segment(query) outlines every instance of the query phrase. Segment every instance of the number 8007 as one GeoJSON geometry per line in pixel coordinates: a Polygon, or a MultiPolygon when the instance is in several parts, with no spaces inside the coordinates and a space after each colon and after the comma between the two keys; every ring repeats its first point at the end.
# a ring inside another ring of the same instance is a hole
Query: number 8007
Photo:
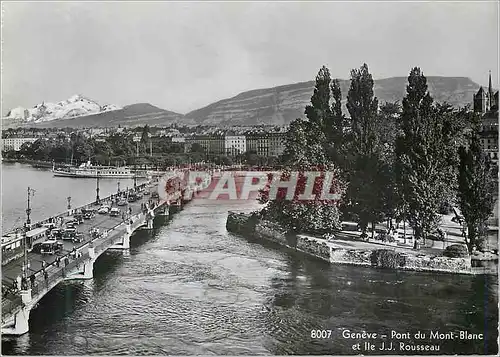
{"type": "Polygon", "coordinates": [[[311,338],[323,339],[330,338],[331,336],[332,331],[330,330],[311,330],[311,338]]]}

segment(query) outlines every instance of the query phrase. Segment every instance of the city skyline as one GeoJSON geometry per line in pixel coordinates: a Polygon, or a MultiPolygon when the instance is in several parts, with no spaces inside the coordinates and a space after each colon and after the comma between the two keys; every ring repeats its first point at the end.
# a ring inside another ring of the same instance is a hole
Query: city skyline
{"type": "Polygon", "coordinates": [[[413,66],[420,66],[427,76],[445,76],[468,77],[480,85],[486,86],[490,69],[494,87],[498,89],[498,4],[494,2],[466,3],[292,3],[73,3],[7,3],[2,4],[3,39],[2,50],[2,114],[15,107],[29,107],[43,101],[56,102],[78,93],[104,103],[123,105],[145,102],[183,114],[244,91],[313,80],[321,65],[329,66],[334,78],[348,79],[350,70],[366,62],[374,78],[405,77],[413,66]],[[346,31],[354,24],[357,31],[346,31]]]}

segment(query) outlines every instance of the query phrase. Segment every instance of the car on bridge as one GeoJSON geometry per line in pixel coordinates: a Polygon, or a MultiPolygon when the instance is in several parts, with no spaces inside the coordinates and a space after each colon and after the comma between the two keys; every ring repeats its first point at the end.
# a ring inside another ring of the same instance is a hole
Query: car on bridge
{"type": "Polygon", "coordinates": [[[64,240],[72,240],[77,236],[77,232],[75,228],[67,228],[62,232],[62,236],[61,239],[64,240]]]}
{"type": "Polygon", "coordinates": [[[91,219],[95,217],[95,212],[97,212],[93,209],[84,209],[86,210],[82,210],[83,218],[89,220],[87,219],[91,219]]]}
{"type": "Polygon", "coordinates": [[[118,206],[124,206],[128,204],[127,199],[123,198],[121,198],[117,203],[118,206]]]}
{"type": "Polygon", "coordinates": [[[43,224],[42,228],[43,227],[48,228],[50,230],[55,228],[56,227],[55,223],[51,222],[43,224]]]}
{"type": "Polygon", "coordinates": [[[110,207],[108,205],[104,205],[102,206],[98,209],[98,213],[101,214],[108,214],[110,210],[110,207]]]}
{"type": "Polygon", "coordinates": [[[40,253],[43,255],[52,255],[62,251],[62,250],[64,246],[62,242],[59,242],[55,240],[49,240],[42,243],[41,242],[41,246],[40,253]]]}
{"type": "Polygon", "coordinates": [[[75,236],[72,239],[73,242],[76,243],[80,243],[84,241],[84,234],[81,232],[76,232],[75,236]]]}
{"type": "Polygon", "coordinates": [[[50,233],[51,237],[55,239],[59,239],[62,238],[63,230],[59,228],[53,228],[50,233]]]}
{"type": "Polygon", "coordinates": [[[130,203],[137,201],[138,198],[137,197],[135,194],[130,194],[128,197],[127,201],[130,203]]]}
{"type": "Polygon", "coordinates": [[[110,212],[110,216],[114,217],[118,217],[119,216],[121,212],[119,208],[113,207],[115,208],[111,208],[110,212]]]}

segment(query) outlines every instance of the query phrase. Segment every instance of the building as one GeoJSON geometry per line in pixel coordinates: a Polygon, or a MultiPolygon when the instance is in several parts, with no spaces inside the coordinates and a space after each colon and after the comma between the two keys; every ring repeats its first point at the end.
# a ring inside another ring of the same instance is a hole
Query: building
{"type": "Polygon", "coordinates": [[[282,131],[278,131],[280,132],[270,132],[268,141],[269,143],[269,156],[273,156],[277,157],[281,155],[284,151],[285,150],[285,146],[286,132],[282,131]]]}
{"type": "Polygon", "coordinates": [[[265,157],[273,156],[277,157],[281,155],[285,148],[286,131],[282,130],[276,131],[277,130],[268,132],[264,131],[254,131],[246,133],[246,139],[247,143],[246,147],[247,151],[252,151],[256,152],[260,156],[267,156],[265,157]]]}
{"type": "Polygon", "coordinates": [[[487,113],[483,115],[481,122],[481,129],[480,134],[482,146],[484,151],[494,162],[498,163],[498,110],[495,114],[487,113]]]}
{"type": "Polygon", "coordinates": [[[210,134],[194,135],[188,136],[185,140],[185,148],[186,152],[191,151],[194,144],[197,144],[201,146],[208,157],[213,156],[221,155],[225,152],[224,147],[225,144],[224,135],[220,133],[210,134]]]}
{"type": "Polygon", "coordinates": [[[171,137],[171,142],[174,143],[180,143],[185,144],[186,142],[186,138],[184,137],[171,137]]]}
{"type": "Polygon", "coordinates": [[[247,151],[246,142],[246,137],[243,135],[235,135],[235,133],[229,132],[224,135],[224,151],[226,155],[230,156],[234,156],[245,153],[247,151]]]}
{"type": "Polygon", "coordinates": [[[490,72],[488,90],[484,90],[482,86],[473,97],[473,102],[474,112],[478,113],[482,116],[480,133],[483,149],[490,157],[494,162],[498,163],[498,101],[499,91],[493,92],[491,80],[491,74],[490,72]]]}
{"type": "Polygon", "coordinates": [[[250,132],[246,134],[246,147],[248,152],[254,152],[260,156],[269,156],[269,136],[267,132],[258,131],[256,132],[250,132]]]}
{"type": "Polygon", "coordinates": [[[21,147],[24,143],[31,143],[35,142],[38,138],[28,137],[30,138],[24,137],[20,137],[16,138],[2,138],[2,151],[12,150],[17,151],[19,151],[21,147]]]}

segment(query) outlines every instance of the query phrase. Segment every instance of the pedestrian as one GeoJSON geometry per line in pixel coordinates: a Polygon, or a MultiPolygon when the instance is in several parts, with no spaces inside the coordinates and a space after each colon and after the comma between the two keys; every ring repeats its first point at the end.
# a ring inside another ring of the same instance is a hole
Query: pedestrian
{"type": "Polygon", "coordinates": [[[66,267],[69,263],[69,261],[68,257],[65,257],[65,265],[66,267]]]}
{"type": "Polygon", "coordinates": [[[43,270],[44,268],[45,270],[46,263],[44,259],[41,264],[43,270]]]}
{"type": "Polygon", "coordinates": [[[60,259],[58,256],[56,259],[56,267],[58,267],[59,269],[60,263],[60,259]]]}
{"type": "Polygon", "coordinates": [[[35,276],[33,273],[30,277],[31,288],[34,288],[35,282],[35,276]]]}
{"type": "Polygon", "coordinates": [[[47,281],[48,279],[48,272],[47,274],[46,270],[43,270],[44,279],[47,281]]]}
{"type": "Polygon", "coordinates": [[[27,290],[28,288],[28,286],[26,277],[23,276],[21,282],[21,289],[23,290],[27,290]]]}

